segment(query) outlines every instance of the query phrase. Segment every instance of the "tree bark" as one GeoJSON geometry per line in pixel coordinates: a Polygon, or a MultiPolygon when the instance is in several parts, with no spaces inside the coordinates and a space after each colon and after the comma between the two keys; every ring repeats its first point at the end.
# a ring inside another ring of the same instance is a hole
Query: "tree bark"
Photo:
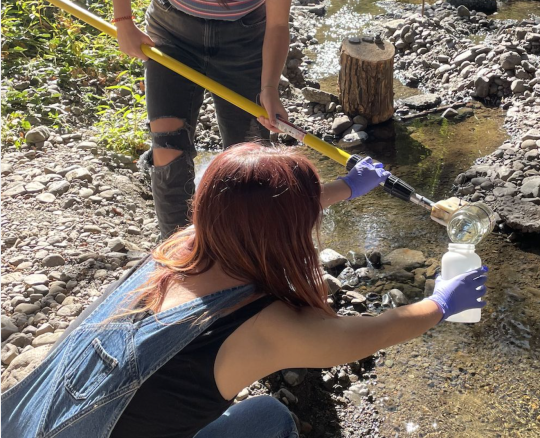
{"type": "Polygon", "coordinates": [[[365,41],[358,38],[352,38],[342,41],[340,63],[341,67],[339,78],[340,100],[346,113],[351,116],[360,115],[364,116],[370,124],[378,124],[391,118],[394,112],[393,99],[393,61],[395,49],[392,43],[384,41],[378,43],[365,41]]]}

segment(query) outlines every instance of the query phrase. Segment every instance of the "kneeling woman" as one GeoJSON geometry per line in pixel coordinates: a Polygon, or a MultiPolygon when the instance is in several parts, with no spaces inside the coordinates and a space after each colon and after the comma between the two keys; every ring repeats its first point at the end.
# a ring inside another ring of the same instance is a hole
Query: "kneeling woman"
{"type": "Polygon", "coordinates": [[[295,425],[287,409],[272,397],[255,397],[230,407],[238,391],[277,370],[299,367],[325,368],[361,359],[383,348],[418,336],[455,312],[484,305],[476,300],[484,294],[486,277],[482,268],[447,281],[437,280],[434,295],[421,302],[388,311],[375,318],[338,317],[327,304],[327,292],[312,235],[319,225],[322,209],[332,203],[367,193],[390,175],[368,159],[361,162],[344,178],[321,186],[316,170],[307,159],[292,149],[266,148],[246,143],[230,149],[217,156],[204,175],[193,202],[193,227],[180,231],[159,246],[126,280],[110,289],[72,325],[37,369],[2,397],[2,435],[9,437],[56,437],[60,438],[137,437],[211,438],[298,437],[295,425]]]}

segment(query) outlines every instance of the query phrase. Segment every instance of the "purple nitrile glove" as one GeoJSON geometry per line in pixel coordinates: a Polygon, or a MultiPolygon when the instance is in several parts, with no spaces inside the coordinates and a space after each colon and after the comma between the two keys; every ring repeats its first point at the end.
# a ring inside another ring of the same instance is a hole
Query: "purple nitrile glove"
{"type": "Polygon", "coordinates": [[[466,310],[477,308],[481,308],[486,305],[486,301],[477,301],[486,293],[487,267],[482,267],[454,277],[448,280],[443,280],[440,276],[436,278],[434,291],[431,296],[426,298],[426,300],[431,300],[438,304],[443,313],[443,317],[441,321],[445,320],[451,316],[466,310]]]}
{"type": "Polygon", "coordinates": [[[384,170],[382,162],[373,164],[371,157],[366,157],[358,162],[349,172],[347,176],[337,178],[344,181],[348,185],[351,190],[351,195],[348,200],[364,195],[376,187],[381,183],[384,183],[391,174],[390,172],[384,170]]]}

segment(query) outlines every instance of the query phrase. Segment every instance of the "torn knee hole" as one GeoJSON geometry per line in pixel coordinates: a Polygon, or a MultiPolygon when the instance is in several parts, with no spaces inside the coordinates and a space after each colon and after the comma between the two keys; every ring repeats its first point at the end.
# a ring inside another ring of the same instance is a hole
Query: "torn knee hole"
{"type": "Polygon", "coordinates": [[[150,121],[150,131],[153,133],[172,133],[180,131],[187,128],[188,126],[184,119],[177,118],[173,117],[164,117],[150,121]]]}

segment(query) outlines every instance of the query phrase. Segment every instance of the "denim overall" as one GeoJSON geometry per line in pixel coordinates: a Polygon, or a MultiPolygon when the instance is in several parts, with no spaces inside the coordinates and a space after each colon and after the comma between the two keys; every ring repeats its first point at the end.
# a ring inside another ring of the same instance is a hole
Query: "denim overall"
{"type": "Polygon", "coordinates": [[[119,309],[126,308],[136,297],[129,293],[144,283],[155,267],[155,262],[149,261],[137,270],[114,290],[78,327],[61,342],[37,368],[22,381],[2,395],[2,414],[1,435],[7,438],[104,438],[109,436],[119,417],[141,384],[172,357],[178,353],[216,320],[221,311],[237,304],[251,295],[254,289],[252,285],[237,287],[196,299],[158,314],[158,320],[152,316],[136,321],[134,316],[123,317],[106,324],[102,323],[119,309]],[[206,312],[205,317],[198,320],[206,312]]]}

